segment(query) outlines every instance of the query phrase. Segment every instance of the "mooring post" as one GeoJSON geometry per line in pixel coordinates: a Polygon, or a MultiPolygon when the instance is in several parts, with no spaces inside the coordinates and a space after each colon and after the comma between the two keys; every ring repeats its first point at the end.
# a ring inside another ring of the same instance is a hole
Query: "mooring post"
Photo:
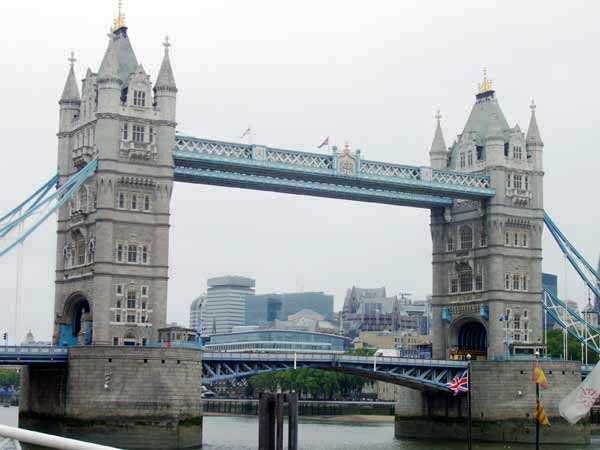
{"type": "Polygon", "coordinates": [[[263,393],[259,393],[259,405],[258,409],[259,423],[258,450],[275,450],[275,406],[274,395],[271,393],[263,393]]]}
{"type": "Polygon", "coordinates": [[[288,450],[298,450],[298,394],[294,392],[286,394],[287,399],[288,403],[288,450]]]}
{"type": "Polygon", "coordinates": [[[283,430],[284,422],[283,418],[285,398],[283,393],[277,393],[275,397],[276,430],[276,450],[283,450],[283,430]]]}

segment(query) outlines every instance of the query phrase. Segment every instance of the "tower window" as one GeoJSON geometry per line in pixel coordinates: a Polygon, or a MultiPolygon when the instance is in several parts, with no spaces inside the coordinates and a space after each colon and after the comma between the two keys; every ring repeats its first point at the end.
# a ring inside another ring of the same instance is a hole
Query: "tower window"
{"type": "Polygon", "coordinates": [[[85,242],[86,241],[82,238],[76,240],[76,264],[79,265],[84,265],[85,263],[86,246],[85,242]]]}
{"type": "Polygon", "coordinates": [[[124,141],[127,141],[129,138],[129,130],[128,123],[126,122],[124,123],[123,124],[122,133],[122,137],[124,141]]]}
{"type": "Polygon", "coordinates": [[[127,317],[127,323],[134,323],[136,322],[135,318],[136,319],[135,315],[128,314],[127,317]]]}
{"type": "Polygon", "coordinates": [[[128,263],[137,263],[138,261],[138,257],[137,246],[134,244],[130,244],[128,247],[128,260],[127,258],[128,263]]]}
{"type": "Polygon", "coordinates": [[[527,239],[527,233],[523,233],[522,238],[522,245],[523,247],[527,247],[528,244],[527,239]]]}
{"type": "Polygon", "coordinates": [[[462,153],[460,155],[460,166],[461,168],[465,168],[465,155],[466,154],[462,153]]]}
{"type": "Polygon", "coordinates": [[[463,270],[459,273],[459,280],[460,292],[471,292],[473,289],[473,276],[472,271],[469,267],[469,269],[463,270]]]}
{"type": "Polygon", "coordinates": [[[133,125],[133,141],[137,143],[143,143],[145,139],[145,127],[142,125],[133,125]]]}
{"type": "Polygon", "coordinates": [[[454,251],[454,243],[453,236],[451,235],[449,235],[447,241],[447,251],[452,252],[450,251],[454,251]]]}
{"type": "Polygon", "coordinates": [[[119,344],[119,338],[117,337],[113,337],[113,346],[118,346],[119,344]]]}
{"type": "Polygon", "coordinates": [[[121,296],[123,295],[123,284],[117,284],[116,287],[116,295],[121,296]]]}
{"type": "Polygon", "coordinates": [[[473,155],[472,151],[469,151],[467,155],[468,157],[468,165],[469,167],[473,165],[473,155]]]}
{"type": "Polygon", "coordinates": [[[528,276],[524,275],[522,277],[522,283],[521,287],[523,291],[527,291],[527,277],[528,276]]]}
{"type": "Polygon", "coordinates": [[[511,175],[509,172],[507,175],[507,187],[510,188],[511,186],[511,175]]]}
{"type": "MultiPolygon", "coordinates": [[[[143,297],[147,297],[148,295],[148,286],[141,286],[141,296],[143,297]]],[[[145,306],[142,307],[145,309],[145,306]]],[[[144,304],[142,305],[145,305],[145,301],[144,304]]]]}
{"type": "Polygon", "coordinates": [[[121,305],[121,300],[117,300],[116,303],[116,308],[121,308],[122,304],[121,305]]]}
{"type": "Polygon", "coordinates": [[[118,208],[123,209],[125,208],[125,193],[121,192],[119,192],[118,197],[118,208]]]}
{"type": "Polygon", "coordinates": [[[146,93],[142,91],[139,91],[135,90],[134,93],[134,106],[145,107],[146,99],[146,93]]]}
{"type": "Polygon", "coordinates": [[[509,232],[505,232],[505,245],[509,245],[510,243],[510,237],[509,232]]]}
{"type": "Polygon", "coordinates": [[[480,246],[483,247],[487,246],[487,232],[485,224],[486,223],[482,223],[480,230],[480,246]]]}
{"type": "Polygon", "coordinates": [[[506,290],[510,290],[510,274],[505,274],[505,288],[506,290]]]}
{"type": "Polygon", "coordinates": [[[513,274],[513,290],[517,291],[520,290],[520,276],[516,274],[513,274]]]}
{"type": "Polygon", "coordinates": [[[115,316],[115,322],[119,323],[120,321],[121,323],[121,317],[120,313],[117,313],[115,316]]]}
{"type": "Polygon", "coordinates": [[[142,249],[142,264],[148,264],[149,255],[148,248],[147,246],[143,246],[142,249]]]}
{"type": "Polygon", "coordinates": [[[453,293],[457,293],[458,291],[458,280],[456,277],[452,277],[450,281],[450,292],[453,293]]]}
{"type": "Polygon", "coordinates": [[[514,180],[514,187],[517,189],[522,189],[522,176],[520,175],[516,175],[515,173],[514,177],[513,182],[514,180]]]}
{"type": "Polygon", "coordinates": [[[514,246],[518,246],[519,244],[518,233],[515,232],[514,235],[514,246]]]}
{"type": "Polygon", "coordinates": [[[522,147],[518,146],[514,146],[513,149],[514,160],[515,159],[522,159],[522,147]]]}
{"type": "Polygon", "coordinates": [[[155,139],[154,127],[149,127],[149,137],[150,143],[154,143],[155,139]]]}
{"type": "Polygon", "coordinates": [[[131,195],[131,203],[130,208],[133,210],[137,210],[137,205],[138,207],[137,200],[137,193],[136,195],[135,193],[131,195]]]}
{"type": "Polygon", "coordinates": [[[119,243],[117,245],[117,249],[116,256],[117,262],[123,262],[123,256],[124,258],[123,252],[124,254],[123,244],[119,243]]]}
{"type": "Polygon", "coordinates": [[[473,244],[473,235],[472,230],[470,226],[463,226],[460,230],[460,246],[461,250],[467,250],[472,248],[473,244]]]}
{"type": "Polygon", "coordinates": [[[144,210],[146,211],[150,211],[150,197],[149,195],[145,195],[144,198],[144,210]]]}
{"type": "Polygon", "coordinates": [[[525,184],[525,190],[529,190],[529,180],[527,174],[524,178],[525,184]]]}
{"type": "Polygon", "coordinates": [[[127,308],[130,309],[135,309],[136,307],[137,293],[135,288],[130,288],[129,290],[128,288],[127,299],[127,308]]]}

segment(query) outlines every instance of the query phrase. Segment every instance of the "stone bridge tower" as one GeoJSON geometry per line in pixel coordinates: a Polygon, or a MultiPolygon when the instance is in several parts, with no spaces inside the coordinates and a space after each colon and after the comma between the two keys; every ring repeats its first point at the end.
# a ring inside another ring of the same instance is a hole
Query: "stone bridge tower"
{"type": "Polygon", "coordinates": [[[517,125],[510,127],[501,110],[490,80],[485,76],[463,131],[448,150],[445,145],[439,117],[430,154],[432,167],[461,172],[487,174],[496,193],[495,198],[482,202],[457,200],[451,209],[431,211],[431,228],[433,247],[433,356],[440,359],[453,358],[463,359],[469,353],[478,359],[501,356],[509,352],[513,354],[531,353],[544,346],[542,324],[541,281],[543,214],[543,147],[535,115],[535,104],[531,104],[531,119],[526,136],[517,125]]]}
{"type": "Polygon", "coordinates": [[[99,160],[98,171],[60,211],[58,219],[54,343],[60,345],[85,344],[142,345],[157,338],[157,331],[166,321],[170,200],[173,182],[172,148],[174,141],[177,90],[169,57],[169,43],[167,39],[161,68],[154,86],[133,50],[123,16],[119,15],[109,36],[109,44],[97,74],[88,68],[80,95],[72,57],[70,71],[60,102],[58,167],[61,183],[95,157],[99,160]]]}

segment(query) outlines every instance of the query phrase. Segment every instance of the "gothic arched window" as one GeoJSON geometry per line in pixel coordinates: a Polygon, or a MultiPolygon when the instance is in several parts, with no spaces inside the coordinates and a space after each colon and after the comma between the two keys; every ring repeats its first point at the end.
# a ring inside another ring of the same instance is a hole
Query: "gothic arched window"
{"type": "Polygon", "coordinates": [[[471,227],[466,225],[460,228],[460,249],[463,250],[467,250],[472,248],[473,244],[473,233],[471,227]]]}
{"type": "Polygon", "coordinates": [[[468,268],[462,269],[459,273],[459,282],[460,292],[471,292],[473,289],[473,271],[469,266],[468,268]]]}

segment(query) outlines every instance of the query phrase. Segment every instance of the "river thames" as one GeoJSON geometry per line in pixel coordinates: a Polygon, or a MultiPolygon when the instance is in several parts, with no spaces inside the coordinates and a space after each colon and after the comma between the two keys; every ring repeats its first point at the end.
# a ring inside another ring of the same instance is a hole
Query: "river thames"
{"type": "MultiPolygon", "coordinates": [[[[393,422],[389,418],[383,417],[379,420],[372,417],[367,420],[350,416],[347,418],[333,419],[329,417],[325,420],[306,418],[301,418],[299,428],[299,448],[303,450],[459,450],[466,449],[466,444],[459,442],[447,443],[413,440],[396,440],[393,435],[393,422]]],[[[204,420],[204,441],[203,450],[257,450],[257,418],[249,416],[206,416],[204,420]]],[[[508,449],[519,450],[532,449],[532,445],[511,445],[474,443],[474,449],[483,450],[493,450],[508,449]]],[[[15,426],[18,420],[18,408],[0,408],[0,424],[15,426]]],[[[585,450],[600,449],[600,436],[594,439],[591,446],[569,446],[568,450],[585,450]]],[[[560,450],[565,446],[544,446],[542,447],[560,450]]],[[[137,449],[144,449],[143,442],[137,449]]]]}

